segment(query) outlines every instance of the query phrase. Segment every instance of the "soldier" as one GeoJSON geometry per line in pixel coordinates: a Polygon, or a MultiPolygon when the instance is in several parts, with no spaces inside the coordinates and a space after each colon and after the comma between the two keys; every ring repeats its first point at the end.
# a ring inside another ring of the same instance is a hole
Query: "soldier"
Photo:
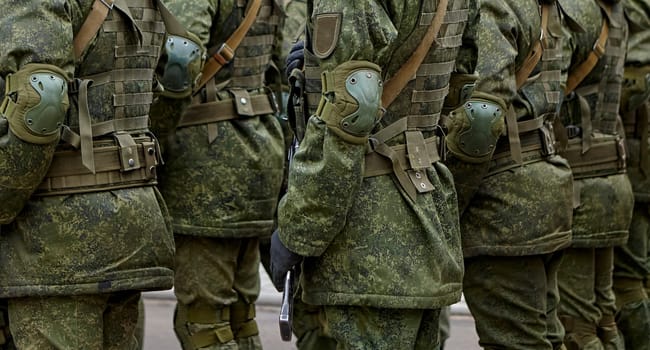
{"type": "Polygon", "coordinates": [[[650,94],[650,15],[650,0],[627,0],[623,2],[629,26],[629,36],[620,108],[620,112],[625,128],[626,148],[628,157],[627,168],[628,175],[631,181],[635,199],[633,215],[627,244],[615,248],[614,281],[614,289],[618,311],[617,324],[623,335],[626,348],[634,350],[650,349],[650,301],[647,296],[650,289],[644,290],[643,284],[645,279],[646,288],[650,288],[650,256],[648,252],[650,244],[650,156],[648,142],[648,119],[650,115],[650,106],[647,99],[650,94]]]}
{"type": "Polygon", "coordinates": [[[281,6],[270,0],[200,1],[168,0],[167,4],[170,10],[208,49],[209,56],[190,106],[182,116],[175,131],[170,134],[165,152],[165,167],[160,186],[172,216],[176,247],[175,270],[175,293],[177,300],[174,329],[183,349],[261,349],[261,344],[255,319],[255,303],[260,291],[259,266],[260,262],[259,239],[271,234],[282,180],[285,158],[284,135],[277,116],[277,104],[265,77],[280,47],[281,6]]]}
{"type": "MultiPolygon", "coordinates": [[[[156,141],[148,128],[154,73],[166,35],[168,13],[155,1],[85,1],[74,2],[39,2],[5,3],[0,25],[2,36],[0,74],[6,82],[2,105],[2,150],[0,162],[3,173],[1,197],[4,201],[0,242],[0,297],[7,298],[11,332],[18,348],[35,349],[137,349],[140,345],[135,334],[141,291],[171,288],[173,280],[173,239],[165,205],[155,187],[159,153],[156,141]]],[[[199,50],[186,52],[199,59],[199,50]]]]}
{"type": "Polygon", "coordinates": [[[571,172],[565,160],[554,153],[551,130],[561,98],[562,85],[560,48],[562,34],[561,19],[553,0],[500,0],[480,2],[478,34],[478,80],[472,97],[463,107],[451,113],[447,124],[449,131],[446,138],[450,156],[448,163],[457,183],[461,212],[460,222],[465,266],[463,289],[466,301],[475,320],[480,345],[487,349],[562,349],[563,333],[557,314],[557,270],[561,260],[561,250],[569,244],[571,235],[572,183],[571,172]]]}
{"type": "Polygon", "coordinates": [[[302,301],[320,307],[319,317],[341,349],[400,348],[430,349],[438,346],[438,316],[441,308],[460,299],[462,271],[456,197],[450,173],[440,161],[438,122],[468,15],[468,1],[423,1],[400,2],[345,0],[341,1],[308,1],[309,19],[305,45],[305,85],[307,105],[313,112],[307,123],[304,135],[290,167],[287,193],[281,200],[278,215],[279,230],[271,238],[271,265],[274,285],[281,290],[285,273],[294,266],[301,264],[302,301]]]}
{"type": "Polygon", "coordinates": [[[625,243],[631,218],[634,199],[630,182],[625,172],[624,134],[618,113],[627,35],[627,28],[622,5],[612,0],[559,0],[569,23],[578,25],[584,30],[573,32],[566,41],[564,56],[570,64],[561,116],[563,126],[555,129],[562,144],[560,154],[568,160],[572,170],[574,181],[574,203],[571,247],[566,250],[558,274],[560,297],[558,313],[565,329],[565,344],[568,349],[624,349],[623,341],[618,335],[615,319],[616,307],[612,284],[613,255],[614,247],[625,243]]]}

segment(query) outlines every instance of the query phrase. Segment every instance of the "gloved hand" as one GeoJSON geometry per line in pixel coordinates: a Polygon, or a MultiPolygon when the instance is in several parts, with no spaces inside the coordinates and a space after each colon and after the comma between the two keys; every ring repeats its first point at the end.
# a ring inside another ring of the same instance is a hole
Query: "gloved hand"
{"type": "Polygon", "coordinates": [[[290,269],[299,264],[303,260],[302,256],[293,252],[286,248],[279,238],[279,232],[277,229],[272,235],[271,239],[270,256],[270,266],[272,282],[278,291],[282,292],[284,288],[284,281],[287,273],[290,269]]]}
{"type": "Polygon", "coordinates": [[[303,70],[304,62],[304,41],[300,40],[293,45],[290,50],[289,54],[286,59],[286,68],[285,73],[287,77],[291,76],[291,72],[295,69],[303,70]]]}

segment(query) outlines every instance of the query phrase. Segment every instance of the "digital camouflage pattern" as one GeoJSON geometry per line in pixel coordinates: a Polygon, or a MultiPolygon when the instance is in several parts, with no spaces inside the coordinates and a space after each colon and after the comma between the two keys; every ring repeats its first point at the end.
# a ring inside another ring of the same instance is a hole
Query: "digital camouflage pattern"
{"type": "Polygon", "coordinates": [[[439,348],[438,329],[438,322],[440,310],[396,309],[389,310],[367,307],[325,306],[323,309],[324,317],[327,321],[328,330],[339,343],[338,349],[347,350],[382,349],[395,348],[396,345],[403,349],[426,350],[439,348]]]}
{"type": "MultiPolygon", "coordinates": [[[[613,140],[617,136],[623,139],[622,130],[617,129],[618,104],[623,76],[625,45],[627,34],[627,26],[621,5],[614,5],[612,9],[608,40],[605,54],[570,96],[564,102],[560,118],[564,126],[580,127],[584,131],[592,129],[589,137],[592,143],[605,139],[613,140]],[[583,125],[580,107],[580,98],[587,103],[589,109],[582,112],[591,117],[588,125],[583,125]],[[607,94],[591,94],[586,91],[590,86],[602,86],[608,84],[607,94]]],[[[572,247],[609,247],[626,242],[634,198],[628,176],[621,173],[602,176],[585,174],[580,176],[574,184],[576,196],[579,200],[573,213],[572,238],[572,247]]],[[[593,43],[597,41],[601,31],[604,15],[597,1],[593,0],[565,1],[561,0],[560,4],[567,15],[585,30],[577,32],[568,31],[570,35],[564,48],[566,52],[565,56],[571,63],[568,72],[574,72],[580,64],[586,60],[592,51],[593,43]]],[[[580,140],[587,136],[580,135],[571,139],[580,140]]],[[[583,147],[583,153],[587,156],[591,153],[583,147]]]]}
{"type": "MultiPolygon", "coordinates": [[[[284,160],[284,140],[280,124],[272,114],[249,118],[239,118],[210,125],[205,124],[177,129],[166,150],[165,167],[160,186],[172,216],[174,233],[197,236],[237,238],[267,236],[271,234],[278,195],[282,181],[284,160]],[[209,142],[208,128],[217,128],[217,134],[214,142],[209,142]]],[[[165,2],[169,9],[188,30],[197,35],[208,49],[227,37],[234,29],[232,22],[224,27],[232,12],[236,10],[234,1],[205,0],[192,2],[172,0],[165,2]]],[[[233,62],[234,69],[230,65],[221,70],[216,78],[219,83],[236,76],[249,76],[264,68],[268,68],[271,60],[272,45],[261,47],[243,45],[238,49],[233,62]],[[240,67],[236,58],[241,55],[266,58],[263,67],[240,67]]],[[[264,1],[262,8],[266,14],[251,29],[248,35],[274,35],[272,20],[279,15],[277,9],[270,12],[274,5],[271,1],[264,1]]],[[[229,89],[249,88],[251,95],[262,93],[262,85],[247,87],[230,82],[219,93],[218,99],[230,99],[229,89]]]]}
{"type": "MultiPolygon", "coordinates": [[[[542,160],[477,179],[481,182],[460,219],[464,255],[468,257],[485,254],[489,255],[516,256],[549,253],[565,247],[570,241],[571,229],[572,191],[571,172],[565,160],[557,156],[550,156],[542,160]]],[[[478,68],[479,78],[475,91],[488,93],[503,99],[507,105],[514,105],[518,121],[550,113],[547,118],[552,120],[559,98],[547,102],[547,96],[558,96],[562,88],[559,80],[537,81],[527,84],[518,96],[515,80],[515,73],[522,65],[539,36],[541,28],[539,8],[535,0],[517,1],[481,1],[478,53],[478,68]],[[509,33],[520,33],[514,37],[509,33]],[[511,18],[506,22],[503,18],[511,18]]],[[[562,36],[558,21],[551,17],[547,44],[555,49],[561,44],[554,39],[562,36]]],[[[463,166],[451,168],[455,178],[463,178],[468,170],[473,178],[476,167],[463,166]]],[[[545,58],[539,63],[549,70],[561,70],[561,61],[556,57],[549,57],[549,62],[545,63],[545,58]]],[[[507,142],[507,137],[501,137],[500,142],[507,142]]]]}
{"type": "MultiPolygon", "coordinates": [[[[31,197],[18,217],[9,225],[3,226],[0,238],[0,297],[10,297],[94,294],[131,290],[167,289],[172,286],[173,242],[165,207],[161,197],[152,186],[99,192],[45,197],[31,197]]],[[[13,33],[1,32],[13,40],[3,40],[3,49],[0,61],[4,72],[14,71],[25,59],[51,62],[72,72],[72,37],[82,24],[92,5],[92,0],[69,3],[53,2],[45,6],[16,6],[12,3],[6,3],[6,18],[12,18],[13,33]],[[43,36],[43,28],[53,28],[54,36],[43,36]]],[[[156,54],[136,56],[128,60],[125,67],[149,68],[152,76],[124,83],[121,87],[125,92],[146,94],[151,91],[153,73],[163,41],[164,25],[152,2],[146,1],[140,5],[129,7],[130,16],[140,20],[145,12],[150,13],[160,32],[149,32],[150,28],[142,29],[144,36],[140,37],[133,32],[125,32],[118,42],[116,33],[105,29],[101,40],[96,40],[84,53],[74,69],[75,77],[83,77],[112,70],[115,66],[114,50],[121,45],[142,45],[156,54]]],[[[123,117],[147,115],[149,106],[147,102],[119,108],[113,106],[115,87],[112,83],[98,84],[88,91],[90,113],[93,122],[114,119],[118,113],[123,117]]],[[[133,20],[125,16],[123,10],[116,8],[106,19],[117,27],[133,20]]],[[[78,126],[77,104],[73,102],[65,122],[73,128],[78,126]]]]}
{"type": "MultiPolygon", "coordinates": [[[[53,3],[37,8],[24,7],[11,3],[13,9],[0,19],[1,35],[14,40],[1,40],[0,47],[0,101],[4,99],[5,77],[16,72],[29,63],[44,63],[63,68],[71,78],[73,69],[72,51],[65,49],[72,46],[72,36],[58,35],[58,33],[72,31],[71,23],[60,21],[59,17],[67,17],[66,10],[62,3],[53,3]],[[33,20],[37,15],[39,19],[38,26],[42,32],[34,30],[33,20]],[[18,21],[13,16],[27,16],[24,20],[18,21]],[[44,33],[53,33],[45,36],[44,33]]],[[[43,178],[51,161],[57,140],[48,144],[30,144],[16,137],[8,128],[7,120],[3,116],[0,120],[0,166],[3,171],[0,177],[0,201],[4,203],[0,211],[0,224],[7,224],[14,219],[43,178]]]]}
{"type": "MultiPolygon", "coordinates": [[[[382,308],[435,309],[459,301],[463,269],[457,218],[457,203],[451,175],[443,163],[434,163],[423,172],[435,189],[411,200],[390,174],[363,178],[364,160],[367,146],[348,143],[333,133],[320,118],[312,116],[309,120],[304,138],[290,168],[287,194],[281,200],[278,215],[280,239],[291,251],[307,257],[303,263],[302,296],[306,303],[320,305],[343,305],[382,308]]],[[[350,60],[360,60],[379,64],[384,78],[392,76],[404,63],[421,41],[427,26],[417,24],[435,11],[437,2],[428,0],[412,2],[394,1],[337,1],[308,1],[312,19],[325,14],[341,14],[340,32],[331,32],[335,27],[320,28],[320,34],[333,39],[331,55],[323,55],[316,61],[320,71],[329,71],[350,60]]],[[[440,41],[449,45],[433,46],[425,63],[455,61],[467,17],[468,1],[450,1],[447,9],[458,17],[449,16],[442,26],[440,41]]],[[[425,107],[410,101],[413,90],[443,88],[449,81],[450,70],[446,74],[432,75],[430,79],[422,78],[420,87],[410,83],[390,106],[375,131],[379,130],[409,114],[425,114],[417,108],[425,107]]],[[[443,104],[441,100],[426,105],[428,118],[434,123],[443,104]]],[[[404,143],[403,134],[386,142],[391,145],[404,143]]],[[[314,21],[310,21],[307,26],[310,39],[315,37],[314,21]]],[[[425,137],[433,136],[433,130],[423,130],[425,137]]]]}
{"type": "Polygon", "coordinates": [[[642,118],[647,118],[641,113],[644,108],[650,108],[647,102],[635,111],[631,110],[631,104],[627,102],[633,97],[646,96],[650,87],[643,84],[632,84],[633,80],[644,82],[644,72],[650,72],[650,57],[647,53],[650,48],[650,0],[623,0],[629,28],[628,50],[625,63],[626,75],[636,71],[636,76],[627,77],[623,86],[620,115],[623,117],[626,130],[627,171],[633,187],[635,198],[635,205],[627,245],[615,248],[614,279],[614,290],[616,294],[618,308],[617,323],[623,335],[627,349],[650,349],[650,300],[648,296],[650,281],[650,193],[650,175],[641,166],[643,161],[648,161],[650,149],[647,142],[640,142],[648,137],[642,118]]]}
{"type": "MultiPolygon", "coordinates": [[[[556,155],[543,156],[539,154],[519,166],[502,167],[494,159],[486,164],[468,164],[452,158],[448,163],[455,179],[461,179],[457,185],[462,211],[460,222],[465,268],[463,287],[466,302],[475,320],[480,345],[487,349],[560,349],[564,331],[556,313],[559,300],[557,288],[557,271],[561,258],[560,250],[569,244],[571,235],[572,181],[571,172],[566,160],[556,155]]],[[[563,78],[560,50],[563,34],[559,15],[554,5],[550,7],[544,53],[533,73],[534,78],[517,89],[516,76],[541,35],[541,19],[540,2],[533,0],[511,0],[479,1],[478,52],[477,70],[479,77],[474,91],[491,95],[501,99],[511,108],[518,122],[542,117],[546,124],[552,124],[560,101],[563,78]]],[[[508,137],[501,137],[496,149],[507,149],[508,137]]],[[[541,134],[531,135],[539,139],[541,134]]]]}
{"type": "MultiPolygon", "coordinates": [[[[614,293],[612,289],[613,246],[626,243],[634,199],[631,185],[621,163],[611,165],[606,173],[574,171],[574,189],[576,201],[573,216],[573,233],[571,249],[567,249],[558,274],[560,297],[558,312],[566,329],[565,344],[571,349],[623,349],[623,340],[619,337],[614,320],[616,310],[614,293]],[[608,326],[599,329],[600,324],[608,326]]],[[[585,146],[585,139],[590,145],[605,141],[615,148],[624,136],[618,125],[618,107],[622,82],[627,28],[622,5],[611,5],[611,13],[608,18],[598,1],[593,0],[559,1],[567,17],[579,25],[584,31],[567,31],[569,35],[564,48],[566,60],[570,60],[569,72],[573,73],[591,54],[594,42],[598,41],[604,21],[608,23],[609,33],[604,53],[595,66],[563,103],[560,117],[564,127],[580,128],[582,132],[578,136],[569,135],[569,142],[576,142],[580,146],[583,157],[597,158],[593,150],[585,146]],[[597,87],[597,93],[589,93],[590,87],[597,87]]]]}

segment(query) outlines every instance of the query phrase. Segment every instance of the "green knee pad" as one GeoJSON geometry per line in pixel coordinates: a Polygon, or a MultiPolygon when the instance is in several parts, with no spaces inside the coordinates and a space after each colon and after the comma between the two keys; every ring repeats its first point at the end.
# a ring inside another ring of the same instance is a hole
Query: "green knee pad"
{"type": "Polygon", "coordinates": [[[239,302],[237,302],[230,305],[230,324],[235,339],[239,339],[254,336],[259,334],[259,330],[255,318],[255,305],[239,302]]]}
{"type": "Polygon", "coordinates": [[[597,334],[597,329],[596,325],[584,321],[570,316],[560,316],[560,319],[566,331],[564,344],[568,350],[602,350],[603,348],[602,344],[597,334]]]}
{"type": "Polygon", "coordinates": [[[184,350],[191,349],[200,349],[215,344],[224,344],[234,340],[233,332],[230,327],[230,309],[228,306],[220,307],[209,306],[199,303],[188,305],[177,304],[174,319],[174,330],[184,350]]]}

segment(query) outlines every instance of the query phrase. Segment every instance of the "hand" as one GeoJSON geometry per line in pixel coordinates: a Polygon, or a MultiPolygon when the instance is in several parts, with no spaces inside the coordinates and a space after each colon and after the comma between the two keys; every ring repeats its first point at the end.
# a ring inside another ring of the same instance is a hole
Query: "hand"
{"type": "Polygon", "coordinates": [[[276,230],[272,235],[271,239],[270,258],[270,266],[272,282],[278,291],[282,292],[284,288],[284,282],[287,272],[292,268],[297,265],[303,260],[302,256],[295,253],[286,248],[279,238],[279,231],[276,230]]]}
{"type": "Polygon", "coordinates": [[[304,63],[304,41],[300,40],[293,45],[290,50],[289,54],[286,59],[286,69],[285,71],[286,77],[289,77],[294,69],[302,70],[304,63]]]}

